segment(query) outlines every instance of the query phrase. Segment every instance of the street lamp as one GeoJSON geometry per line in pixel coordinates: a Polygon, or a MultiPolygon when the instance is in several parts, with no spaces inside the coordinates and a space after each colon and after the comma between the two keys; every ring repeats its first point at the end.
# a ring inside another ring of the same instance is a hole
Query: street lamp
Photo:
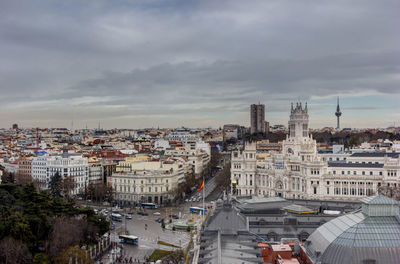
{"type": "Polygon", "coordinates": [[[238,181],[234,180],[232,182],[232,195],[236,195],[236,190],[237,182],[238,181]]]}

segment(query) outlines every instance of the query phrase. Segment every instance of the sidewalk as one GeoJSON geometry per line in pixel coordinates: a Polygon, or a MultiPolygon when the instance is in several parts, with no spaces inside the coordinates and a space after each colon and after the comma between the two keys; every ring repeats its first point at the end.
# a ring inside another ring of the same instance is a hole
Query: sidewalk
{"type": "Polygon", "coordinates": [[[116,248],[113,248],[109,250],[110,251],[106,253],[101,257],[102,258],[94,263],[99,264],[101,264],[99,263],[106,264],[111,264],[116,263],[117,258],[121,256],[122,250],[121,248],[117,246],[116,248]]]}

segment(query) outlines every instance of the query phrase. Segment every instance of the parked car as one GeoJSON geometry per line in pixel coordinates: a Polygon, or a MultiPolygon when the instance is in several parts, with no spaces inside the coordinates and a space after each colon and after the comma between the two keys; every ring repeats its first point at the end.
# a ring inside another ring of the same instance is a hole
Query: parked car
{"type": "Polygon", "coordinates": [[[171,217],[175,219],[179,219],[179,216],[175,214],[170,214],[171,217]]]}
{"type": "Polygon", "coordinates": [[[163,220],[164,219],[160,217],[160,218],[155,219],[156,222],[161,223],[163,220]]]}
{"type": "Polygon", "coordinates": [[[140,211],[136,214],[144,216],[148,216],[148,213],[143,211],[140,211]]]}
{"type": "Polygon", "coordinates": [[[132,219],[132,214],[128,213],[127,215],[126,213],[126,219],[132,219]]]}

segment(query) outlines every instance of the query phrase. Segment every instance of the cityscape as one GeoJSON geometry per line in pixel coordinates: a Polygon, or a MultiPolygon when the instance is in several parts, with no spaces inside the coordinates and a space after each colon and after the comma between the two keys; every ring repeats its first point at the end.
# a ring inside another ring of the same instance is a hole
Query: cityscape
{"type": "Polygon", "coordinates": [[[116,1],[80,2],[44,1],[39,3],[7,0],[0,4],[0,54],[3,62],[0,68],[1,103],[0,122],[0,264],[112,264],[116,263],[153,264],[359,264],[400,263],[400,109],[398,28],[400,4],[391,0],[378,4],[373,1],[314,3],[307,1],[255,1],[249,4],[242,1],[116,1]]]}

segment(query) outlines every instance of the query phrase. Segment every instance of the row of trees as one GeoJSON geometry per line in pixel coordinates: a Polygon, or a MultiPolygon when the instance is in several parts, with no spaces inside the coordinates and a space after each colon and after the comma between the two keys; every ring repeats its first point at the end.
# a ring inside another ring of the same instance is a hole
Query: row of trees
{"type": "MultiPolygon", "coordinates": [[[[23,186],[14,184],[1,184],[0,189],[0,263],[68,263],[70,256],[86,256],[81,249],[82,246],[97,242],[97,239],[109,230],[109,223],[104,217],[96,215],[91,208],[79,208],[72,200],[62,199],[57,192],[43,191],[38,191],[33,184],[28,184],[23,186]]],[[[83,258],[81,263],[90,263],[88,259],[83,258]]]]}
{"type": "Polygon", "coordinates": [[[217,186],[220,186],[224,188],[228,188],[230,187],[231,177],[231,165],[230,163],[226,163],[224,167],[217,175],[216,182],[217,186]]]}
{"type": "MultiPolygon", "coordinates": [[[[54,197],[61,197],[65,198],[69,200],[73,198],[71,194],[76,187],[76,184],[73,177],[66,177],[62,178],[62,177],[57,171],[51,178],[49,182],[49,189],[51,193],[54,197]]],[[[100,182],[101,183],[89,183],[89,185],[84,187],[80,192],[81,192],[85,199],[91,199],[97,202],[105,202],[103,201],[111,202],[113,201],[114,193],[113,188],[110,186],[100,182]]]]}
{"type": "Polygon", "coordinates": [[[384,185],[386,186],[380,186],[378,189],[378,193],[382,194],[393,199],[400,201],[400,187],[388,186],[384,185]]]}
{"type": "Polygon", "coordinates": [[[175,197],[174,201],[182,200],[183,198],[183,194],[188,194],[192,192],[192,188],[197,185],[198,186],[201,182],[203,178],[206,179],[210,178],[212,174],[215,169],[220,163],[221,158],[221,154],[216,150],[212,149],[211,154],[210,161],[208,165],[204,168],[201,175],[196,180],[196,178],[194,173],[185,175],[185,182],[177,186],[168,193],[173,197],[175,197]]]}
{"type": "MultiPolygon", "coordinates": [[[[374,133],[368,132],[370,131],[364,132],[340,131],[334,133],[326,131],[322,132],[313,132],[312,135],[315,140],[319,143],[332,144],[343,144],[346,148],[351,147],[357,146],[364,142],[368,142],[372,140],[384,139],[395,140],[400,140],[400,134],[394,134],[389,132],[381,131],[374,133]]],[[[270,132],[267,134],[252,134],[254,135],[246,134],[244,137],[245,141],[255,141],[265,139],[267,139],[271,142],[277,142],[281,141],[285,139],[287,134],[284,132],[270,132]]]]}

